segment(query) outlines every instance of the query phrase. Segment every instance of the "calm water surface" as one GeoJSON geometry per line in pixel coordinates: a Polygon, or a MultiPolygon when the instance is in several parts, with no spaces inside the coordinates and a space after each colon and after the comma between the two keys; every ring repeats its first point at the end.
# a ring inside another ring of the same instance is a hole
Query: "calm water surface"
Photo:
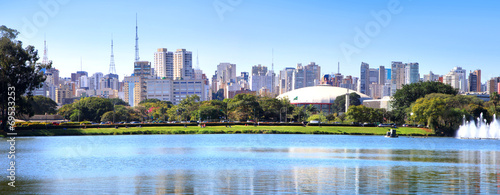
{"type": "Polygon", "coordinates": [[[121,193],[154,194],[174,193],[185,194],[236,194],[309,193],[371,194],[376,193],[417,193],[421,194],[436,193],[455,193],[500,194],[500,140],[462,140],[451,138],[411,138],[403,137],[392,139],[379,136],[301,135],[125,135],[119,136],[17,137],[16,147],[17,159],[16,164],[17,178],[15,190],[8,187],[6,179],[8,143],[3,138],[0,146],[5,155],[0,160],[0,165],[4,166],[1,187],[2,192],[72,194],[121,193]]]}

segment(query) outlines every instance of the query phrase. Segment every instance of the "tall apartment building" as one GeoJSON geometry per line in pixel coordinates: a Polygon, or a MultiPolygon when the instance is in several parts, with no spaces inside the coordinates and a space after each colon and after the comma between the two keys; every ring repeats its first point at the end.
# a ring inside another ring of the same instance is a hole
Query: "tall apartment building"
{"type": "Polygon", "coordinates": [[[236,83],[236,64],[226,63],[220,63],[217,67],[216,76],[217,74],[217,81],[218,85],[217,86],[217,90],[221,89],[225,89],[229,82],[230,83],[236,83]]]}
{"type": "Polygon", "coordinates": [[[103,76],[100,81],[99,84],[99,89],[103,89],[108,88],[115,90],[118,90],[119,88],[119,75],[115,74],[108,74],[104,76],[103,76]]]}
{"type": "Polygon", "coordinates": [[[461,67],[454,67],[451,71],[451,72],[455,72],[458,76],[459,83],[459,87],[456,88],[459,89],[460,92],[467,92],[468,90],[467,72],[466,70],[461,67]]]}
{"type": "Polygon", "coordinates": [[[403,84],[409,84],[419,82],[419,64],[417,63],[407,63],[403,64],[402,62],[397,62],[393,61],[391,64],[391,96],[394,95],[397,90],[402,88],[403,84]]]}
{"type": "Polygon", "coordinates": [[[355,90],[357,89],[357,85],[359,80],[357,77],[353,77],[349,75],[350,76],[345,76],[345,77],[343,80],[342,78],[342,82],[339,87],[355,90]]]}
{"type": "Polygon", "coordinates": [[[146,86],[145,77],[137,76],[129,76],[124,78],[123,83],[124,81],[124,101],[128,103],[131,106],[137,106],[141,101],[146,99],[147,97],[146,91],[147,92],[146,86]]]}
{"type": "Polygon", "coordinates": [[[481,71],[479,68],[478,70],[472,71],[470,72],[469,77],[469,91],[472,92],[480,92],[482,91],[481,84],[481,71]]]}
{"type": "Polygon", "coordinates": [[[384,66],[380,66],[378,70],[378,84],[383,85],[386,83],[386,70],[384,66]]]}
{"type": "Polygon", "coordinates": [[[321,70],[319,66],[320,65],[315,64],[315,62],[311,62],[306,66],[302,66],[302,64],[301,63],[297,64],[297,67],[293,73],[293,89],[298,89],[300,88],[314,86],[318,84],[321,78],[321,70]]]}
{"type": "Polygon", "coordinates": [[[82,75],[79,79],[79,87],[77,88],[84,89],[89,89],[89,80],[88,76],[84,75],[82,75]]]}
{"type": "Polygon", "coordinates": [[[186,49],[177,49],[175,53],[172,55],[174,56],[173,61],[173,76],[174,80],[180,80],[184,79],[185,80],[192,79],[194,72],[193,68],[192,67],[192,52],[190,51],[186,51],[186,49]]]}
{"type": "Polygon", "coordinates": [[[269,69],[265,66],[260,65],[262,64],[257,64],[259,65],[252,66],[252,74],[250,75],[265,76],[267,74],[268,70],[269,69]]]}
{"type": "Polygon", "coordinates": [[[134,63],[134,73],[133,71],[134,76],[145,77],[149,77],[152,75],[151,71],[151,63],[148,61],[137,61],[135,62],[134,63]]]}
{"type": "Polygon", "coordinates": [[[386,80],[385,84],[387,84],[391,85],[392,73],[391,69],[387,69],[386,67],[385,71],[386,69],[386,80]]]}
{"type": "Polygon", "coordinates": [[[359,82],[360,82],[359,88],[359,92],[365,94],[369,94],[369,92],[368,85],[370,84],[369,79],[370,76],[369,65],[368,63],[363,62],[361,63],[360,74],[360,78],[359,82]]]}
{"type": "Polygon", "coordinates": [[[368,78],[369,84],[378,84],[379,78],[379,70],[374,68],[370,68],[369,71],[369,80],[368,78]]]}
{"type": "Polygon", "coordinates": [[[154,68],[155,76],[161,78],[173,78],[174,68],[174,64],[173,66],[174,61],[174,57],[173,52],[169,52],[166,48],[158,48],[156,53],[155,51],[154,56],[154,68]]]}
{"type": "Polygon", "coordinates": [[[439,81],[439,79],[440,75],[435,74],[431,71],[430,70],[429,74],[424,74],[423,79],[424,82],[430,81],[434,82],[439,81]]]}
{"type": "Polygon", "coordinates": [[[85,71],[78,71],[75,73],[71,73],[71,81],[76,82],[78,82],[79,78],[84,75],[87,76],[88,76],[88,73],[85,71]]]}
{"type": "Polygon", "coordinates": [[[253,91],[258,91],[262,89],[267,89],[269,93],[274,93],[275,78],[275,74],[272,70],[268,71],[267,67],[259,64],[252,67],[252,74],[249,78],[250,80],[249,85],[250,83],[250,90],[253,91]]]}
{"type": "Polygon", "coordinates": [[[89,89],[97,90],[100,89],[100,82],[103,77],[104,77],[103,73],[99,72],[97,72],[93,74],[90,78],[89,89]]]}
{"type": "Polygon", "coordinates": [[[409,63],[405,64],[405,84],[408,84],[415,83],[419,82],[420,77],[419,72],[419,64],[417,63],[409,63]]]}
{"type": "Polygon", "coordinates": [[[491,79],[487,81],[486,85],[487,89],[487,93],[490,94],[494,93],[495,92],[500,93],[498,89],[499,89],[500,77],[495,77],[491,78],[491,79]]]}
{"type": "Polygon", "coordinates": [[[279,78],[279,94],[282,94],[293,90],[293,73],[295,70],[295,68],[289,67],[288,67],[283,70],[280,71],[279,78]]]}
{"type": "Polygon", "coordinates": [[[55,102],[60,105],[64,104],[63,103],[63,100],[67,98],[71,98],[75,96],[73,94],[74,86],[74,82],[72,86],[71,82],[66,84],[60,84],[59,87],[55,89],[55,102]]]}

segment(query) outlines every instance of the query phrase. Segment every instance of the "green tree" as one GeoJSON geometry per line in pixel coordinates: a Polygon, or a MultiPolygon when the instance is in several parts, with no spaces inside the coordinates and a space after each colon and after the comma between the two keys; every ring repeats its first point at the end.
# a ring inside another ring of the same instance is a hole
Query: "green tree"
{"type": "Polygon", "coordinates": [[[112,104],[117,105],[130,106],[128,103],[123,100],[119,98],[111,98],[110,100],[112,104]]]}
{"type": "MultiPolygon", "coordinates": [[[[341,95],[341,96],[336,97],[334,102],[332,105],[332,112],[334,113],[345,112],[345,107],[346,99],[345,95],[341,95]]],[[[354,106],[361,105],[360,96],[356,93],[353,93],[349,94],[349,102],[350,106],[354,106]]]]}
{"type": "Polygon", "coordinates": [[[263,111],[258,101],[257,100],[257,96],[250,94],[238,94],[233,98],[229,100],[228,101],[228,105],[227,103],[229,116],[232,119],[241,121],[245,121],[249,119],[257,120],[263,111]]]}
{"type": "MultiPolygon", "coordinates": [[[[111,99],[96,97],[85,97],[73,103],[73,108],[80,111],[80,121],[87,120],[87,121],[100,122],[101,118],[103,114],[109,111],[113,111],[113,105],[110,100],[111,99]]],[[[73,120],[74,118],[70,119],[73,120]]]]}
{"type": "Polygon", "coordinates": [[[393,116],[397,122],[404,122],[405,118],[408,116],[410,109],[411,104],[415,102],[417,99],[422,98],[429,94],[436,93],[455,95],[459,92],[455,89],[449,85],[439,82],[417,82],[419,83],[414,83],[407,85],[403,85],[401,89],[397,90],[393,97],[392,105],[393,109],[393,116]]]}
{"type": "Polygon", "coordinates": [[[219,89],[217,92],[213,93],[212,94],[212,99],[215,100],[222,100],[220,101],[224,100],[224,91],[223,89],[219,89]]]}
{"type": "Polygon", "coordinates": [[[196,95],[191,95],[193,96],[188,96],[180,102],[178,106],[178,110],[180,111],[181,119],[182,120],[197,120],[199,119],[198,112],[196,112],[200,104],[200,97],[196,95]]]}
{"type": "Polygon", "coordinates": [[[8,108],[15,105],[16,115],[26,114],[27,109],[30,105],[28,101],[21,101],[21,96],[26,93],[29,98],[35,89],[41,87],[43,82],[45,81],[45,77],[43,74],[42,69],[51,67],[51,65],[44,65],[36,63],[39,59],[37,50],[32,46],[23,47],[21,41],[16,40],[17,36],[20,33],[3,25],[0,28],[0,92],[0,100],[1,98],[0,107],[1,129],[6,130],[8,118],[8,112],[13,110],[8,108]]]}
{"type": "Polygon", "coordinates": [[[72,115],[74,109],[73,104],[68,104],[64,105],[60,108],[58,109],[57,113],[62,116],[66,119],[70,120],[70,116],[72,115]]]}
{"type": "Polygon", "coordinates": [[[379,122],[383,122],[383,118],[384,110],[382,109],[375,109],[367,107],[366,108],[363,104],[358,106],[350,106],[348,111],[346,114],[348,118],[354,122],[362,123],[363,122],[368,122],[372,123],[379,122]]]}
{"type": "Polygon", "coordinates": [[[105,113],[101,116],[101,121],[105,121],[118,122],[122,121],[129,122],[132,118],[132,114],[134,113],[133,109],[127,107],[122,105],[118,105],[115,107],[115,111],[109,111],[105,113]]]}
{"type": "Polygon", "coordinates": [[[156,120],[166,120],[168,117],[167,110],[173,106],[173,104],[169,101],[163,101],[156,99],[147,99],[140,102],[139,105],[144,107],[148,110],[147,111],[148,118],[152,118],[156,120]]]}
{"type": "Polygon", "coordinates": [[[500,95],[496,92],[494,92],[490,94],[490,100],[489,102],[493,105],[489,107],[490,113],[498,115],[500,110],[500,108],[498,108],[498,104],[500,101],[500,95]]]}
{"type": "Polygon", "coordinates": [[[33,96],[29,101],[31,105],[32,111],[33,109],[34,114],[41,115],[45,114],[46,113],[51,114],[55,114],[56,112],[57,107],[57,103],[55,102],[51,99],[47,97],[41,96],[33,96]]]}
{"type": "Polygon", "coordinates": [[[321,113],[310,115],[312,116],[308,117],[307,121],[314,121],[312,120],[323,122],[321,123],[326,122],[328,121],[326,117],[323,112],[319,112],[321,113]]]}

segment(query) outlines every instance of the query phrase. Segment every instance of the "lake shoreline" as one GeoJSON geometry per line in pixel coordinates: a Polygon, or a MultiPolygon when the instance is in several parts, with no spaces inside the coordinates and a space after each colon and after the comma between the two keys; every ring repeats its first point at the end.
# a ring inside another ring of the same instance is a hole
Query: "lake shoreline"
{"type": "MultiPolygon", "coordinates": [[[[17,130],[17,137],[24,136],[65,136],[88,135],[126,135],[173,134],[313,134],[336,135],[384,135],[391,128],[379,127],[352,127],[326,126],[322,127],[316,126],[309,126],[305,127],[299,126],[251,126],[237,125],[235,126],[207,126],[203,128],[196,126],[189,126],[185,127],[181,126],[175,127],[127,127],[111,128],[90,128],[46,129],[22,130],[17,130]]],[[[396,128],[399,136],[437,136],[428,130],[419,128],[405,127],[396,128]]],[[[1,133],[5,136],[7,134],[1,133]]]]}

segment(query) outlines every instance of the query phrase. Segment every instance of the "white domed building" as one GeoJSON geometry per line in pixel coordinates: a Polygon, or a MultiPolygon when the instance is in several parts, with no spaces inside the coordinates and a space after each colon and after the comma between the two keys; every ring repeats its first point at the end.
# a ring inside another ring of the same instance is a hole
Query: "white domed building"
{"type": "Polygon", "coordinates": [[[320,85],[317,86],[301,88],[287,92],[282,94],[277,97],[279,99],[287,98],[290,102],[292,104],[296,106],[303,106],[314,105],[317,109],[326,113],[332,113],[331,109],[332,105],[337,97],[349,93],[355,93],[359,95],[361,103],[365,100],[373,99],[368,96],[357,91],[339,87],[335,87],[328,85],[320,85]]]}

